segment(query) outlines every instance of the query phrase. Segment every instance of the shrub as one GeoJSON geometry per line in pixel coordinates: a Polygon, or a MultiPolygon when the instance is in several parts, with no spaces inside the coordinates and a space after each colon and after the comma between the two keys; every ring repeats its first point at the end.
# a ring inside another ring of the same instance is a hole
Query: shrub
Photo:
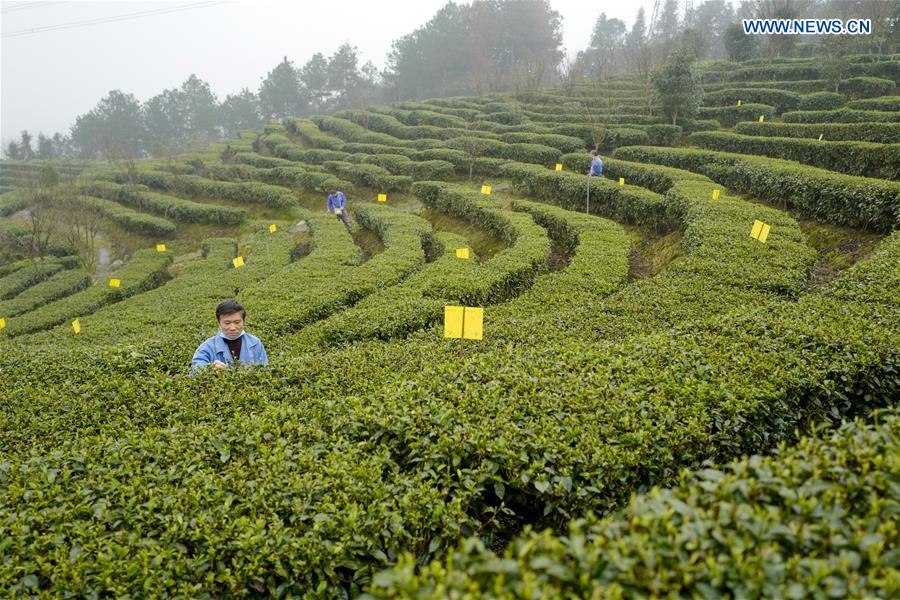
{"type": "Polygon", "coordinates": [[[847,123],[870,122],[900,122],[900,113],[894,112],[867,110],[858,110],[845,108],[829,111],[800,111],[784,113],[781,118],[787,123],[847,123]]]}
{"type": "Polygon", "coordinates": [[[246,211],[242,209],[197,203],[174,196],[152,192],[143,187],[126,186],[99,180],[85,180],[78,183],[78,189],[81,193],[117,202],[140,210],[154,213],[178,222],[199,223],[214,223],[228,225],[240,223],[246,217],[246,211]]]}
{"type": "Polygon", "coordinates": [[[827,92],[823,91],[801,96],[799,103],[794,109],[806,111],[829,110],[834,110],[844,105],[847,100],[846,96],[833,92],[827,92]]]}
{"type": "Polygon", "coordinates": [[[773,106],[764,104],[744,103],[739,107],[735,105],[723,107],[701,107],[699,114],[702,118],[718,120],[723,127],[733,127],[737,122],[744,121],[758,121],[760,115],[768,118],[775,114],[776,110],[773,106]]]}
{"type": "Polygon", "coordinates": [[[692,134],[690,141],[701,147],[720,151],[762,155],[794,161],[842,173],[889,179],[897,179],[900,174],[900,144],[877,144],[869,142],[843,141],[823,141],[798,138],[792,138],[748,136],[727,132],[704,132],[692,134]]]}
{"type": "Polygon", "coordinates": [[[884,111],[900,111],[900,96],[883,96],[873,98],[854,100],[847,103],[847,108],[861,110],[884,111]]]}
{"type": "Polygon", "coordinates": [[[407,553],[394,567],[375,576],[369,592],[373,598],[429,598],[465,596],[474,590],[489,591],[496,597],[649,597],[667,593],[685,597],[731,596],[740,597],[776,597],[846,595],[864,597],[890,597],[895,585],[892,557],[897,551],[896,536],[884,533],[881,514],[875,507],[897,505],[890,485],[900,446],[900,421],[894,411],[878,419],[877,424],[846,423],[836,432],[819,439],[806,437],[795,447],[779,446],[774,456],[752,456],[723,466],[683,473],[677,486],[667,489],[656,488],[633,498],[623,512],[601,519],[593,516],[571,522],[566,535],[528,530],[514,541],[502,556],[492,553],[477,537],[464,541],[447,559],[421,565],[407,553]],[[804,543],[798,543],[797,532],[803,532],[804,543]],[[833,515],[826,523],[819,514],[833,515]]]}
{"type": "Polygon", "coordinates": [[[583,140],[578,138],[556,134],[518,133],[506,133],[501,136],[501,141],[512,144],[519,143],[523,143],[546,146],[554,148],[563,153],[575,152],[585,148],[583,140]]]}
{"type": "MultiPolygon", "coordinates": [[[[647,134],[649,138],[649,144],[653,145],[668,146],[672,146],[681,136],[684,129],[680,126],[676,126],[665,124],[652,125],[644,126],[643,129],[647,134]]],[[[628,145],[626,144],[618,144],[621,145],[628,145]]]]}
{"type": "Polygon", "coordinates": [[[869,123],[829,123],[817,124],[795,123],[763,123],[743,122],[737,124],[734,129],[737,134],[773,137],[817,138],[821,135],[824,140],[835,141],[861,141],[888,144],[895,144],[900,143],[900,123],[877,122],[869,123]]]}
{"type": "Polygon", "coordinates": [[[628,128],[623,127],[621,128],[611,128],[607,130],[601,146],[602,150],[610,150],[621,146],[638,145],[644,145],[650,143],[650,137],[648,133],[640,129],[628,128]]]}
{"type": "Polygon", "coordinates": [[[801,95],[794,92],[771,88],[727,88],[704,94],[704,106],[711,107],[728,107],[735,106],[738,100],[742,100],[742,105],[748,103],[753,104],[768,105],[774,107],[774,112],[779,114],[786,111],[797,109],[802,100],[801,95]]]}
{"type": "Polygon", "coordinates": [[[839,92],[846,94],[855,99],[864,98],[872,98],[886,95],[892,93],[895,87],[895,83],[891,80],[872,77],[856,77],[841,82],[838,88],[839,92]]]}
{"type": "Polygon", "coordinates": [[[886,181],[837,173],[784,160],[694,149],[682,149],[633,146],[616,150],[613,157],[628,160],[655,163],[705,174],[723,185],[743,193],[748,193],[774,204],[794,208],[801,216],[835,224],[887,232],[900,225],[900,184],[886,181]]]}

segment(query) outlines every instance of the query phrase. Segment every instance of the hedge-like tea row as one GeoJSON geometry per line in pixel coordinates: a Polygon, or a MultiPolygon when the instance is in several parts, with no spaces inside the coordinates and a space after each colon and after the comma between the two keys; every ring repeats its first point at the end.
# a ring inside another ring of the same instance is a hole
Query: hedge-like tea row
{"type": "MultiPolygon", "coordinates": [[[[740,67],[718,72],[708,71],[701,74],[704,81],[758,81],[767,80],[773,82],[820,79],[823,75],[823,68],[821,64],[810,63],[806,64],[790,64],[740,67]]],[[[900,78],[900,66],[890,61],[869,64],[849,64],[844,74],[851,77],[843,87],[862,96],[866,94],[882,95],[891,91],[895,80],[900,78]],[[876,86],[867,80],[876,80],[882,84],[876,86]],[[887,76],[891,79],[882,79],[887,76]]]]}
{"type": "MultiPolygon", "coordinates": [[[[775,86],[780,89],[807,95],[818,93],[823,90],[833,89],[834,83],[824,79],[811,79],[813,80],[771,81],[743,81],[738,84],[743,88],[762,88],[769,89],[775,86]]],[[[712,92],[735,87],[736,83],[732,82],[704,83],[703,88],[705,92],[712,92]]]]}
{"type": "Polygon", "coordinates": [[[438,258],[396,285],[376,291],[340,313],[333,314],[304,328],[292,341],[293,346],[320,349],[333,345],[367,339],[382,339],[389,340],[403,337],[434,322],[443,315],[443,306],[449,302],[437,298],[423,298],[422,289],[436,277],[444,278],[470,276],[475,264],[473,252],[471,261],[461,260],[456,257],[455,250],[468,244],[464,237],[444,232],[434,234],[432,251],[440,253],[438,258]]]}
{"type": "Polygon", "coordinates": [[[464,151],[471,155],[492,158],[499,158],[521,162],[548,165],[553,164],[561,154],[559,150],[545,145],[528,143],[506,143],[501,141],[477,138],[461,138],[448,139],[447,144],[448,148],[464,151]]]}
{"type": "Polygon", "coordinates": [[[287,139],[277,134],[265,136],[263,143],[279,158],[265,157],[253,154],[242,154],[237,158],[242,162],[261,168],[272,168],[282,166],[297,167],[297,162],[302,162],[311,165],[320,165],[329,160],[345,161],[350,155],[350,151],[322,149],[315,148],[309,149],[304,149],[294,144],[287,139]]]}
{"type": "Polygon", "coordinates": [[[167,219],[136,211],[109,200],[87,196],[79,196],[76,200],[77,211],[83,209],[96,211],[112,222],[120,226],[127,231],[150,237],[162,238],[171,236],[176,230],[176,225],[167,219]]]}
{"type": "MultiPolygon", "coordinates": [[[[361,128],[352,141],[367,142],[404,147],[420,147],[424,144],[431,147],[438,147],[442,145],[442,140],[457,136],[468,131],[467,127],[444,128],[431,125],[407,125],[393,115],[405,112],[386,107],[372,107],[368,110],[347,110],[334,113],[336,118],[347,120],[361,128]]],[[[471,130],[471,134],[478,137],[494,137],[492,133],[471,130]]]]}
{"type": "MultiPolygon", "coordinates": [[[[119,288],[109,287],[105,281],[44,305],[9,321],[4,332],[12,336],[35,332],[51,328],[73,318],[81,319],[108,304],[118,302],[128,297],[151,289],[161,284],[168,276],[167,269],[172,260],[171,255],[167,253],[158,253],[153,249],[136,251],[130,259],[110,275],[122,281],[119,288]]],[[[69,327],[67,334],[73,333],[69,327]]]]}
{"type": "Polygon", "coordinates": [[[825,123],[821,124],[801,123],[765,123],[743,122],[737,124],[733,130],[738,134],[769,137],[817,138],[821,135],[826,141],[861,141],[888,144],[895,144],[900,143],[900,123],[877,122],[861,123],[825,123]]]}
{"type": "Polygon", "coordinates": [[[574,137],[556,134],[544,133],[508,133],[501,135],[501,141],[511,144],[522,143],[541,145],[554,148],[563,153],[575,152],[585,149],[585,145],[582,139],[574,137]]]}
{"type": "Polygon", "coordinates": [[[300,137],[304,142],[314,147],[332,150],[341,150],[344,142],[339,138],[325,134],[311,120],[296,118],[288,118],[284,120],[284,126],[285,130],[293,135],[300,137]]]}
{"type": "Polygon", "coordinates": [[[786,111],[798,109],[802,95],[797,93],[773,88],[727,88],[711,92],[704,93],[703,102],[706,107],[736,106],[737,101],[741,100],[742,104],[747,103],[774,107],[774,112],[779,114],[786,111]]]}
{"type": "Polygon", "coordinates": [[[538,277],[533,286],[511,301],[491,309],[488,333],[491,338],[506,344],[530,344],[536,342],[535,331],[542,342],[552,338],[553,343],[566,344],[566,337],[584,324],[584,312],[597,305],[600,299],[620,288],[628,274],[631,241],[620,225],[607,220],[542,203],[514,200],[512,209],[526,211],[546,229],[557,246],[565,252],[570,261],[563,269],[538,277]],[[560,306],[560,298],[565,298],[565,309],[560,306]],[[548,306],[557,307],[552,311],[547,311],[548,306]]]}
{"type": "Polygon", "coordinates": [[[59,271],[44,281],[26,289],[10,300],[0,301],[0,317],[9,318],[29,311],[62,297],[78,291],[90,285],[91,277],[85,270],[78,268],[59,271]]]}
{"type": "Polygon", "coordinates": [[[875,122],[900,122],[900,112],[896,112],[872,110],[859,110],[848,108],[843,108],[835,110],[815,111],[798,111],[783,113],[782,118],[785,123],[852,123],[875,122]]]}
{"type": "Polygon", "coordinates": [[[774,106],[778,114],[788,111],[797,110],[832,110],[843,106],[847,101],[847,97],[842,94],[824,91],[806,94],[776,88],[754,87],[739,88],[728,87],[705,93],[703,99],[705,106],[735,106],[738,101],[762,104],[774,106]]]}
{"type": "Polygon", "coordinates": [[[853,277],[840,278],[822,291],[823,295],[841,300],[862,303],[872,303],[872,311],[896,311],[900,303],[900,270],[897,263],[897,258],[900,254],[900,233],[895,233],[880,243],[872,259],[858,263],[852,267],[853,277]]]}
{"type": "Polygon", "coordinates": [[[768,118],[775,114],[776,110],[774,106],[763,104],[744,103],[739,107],[735,105],[731,106],[717,107],[701,107],[699,113],[700,116],[706,119],[714,119],[720,122],[723,127],[732,127],[737,123],[743,121],[758,121],[760,116],[768,118]]]}
{"type": "MultiPolygon", "coordinates": [[[[243,164],[233,165],[204,165],[203,170],[205,176],[224,181],[251,180],[313,192],[328,192],[333,189],[340,189],[346,192],[353,191],[354,187],[350,182],[339,178],[317,167],[306,165],[298,165],[295,160],[275,159],[277,163],[272,162],[265,157],[258,157],[264,160],[257,161],[253,157],[260,156],[244,154],[240,156],[243,164]]],[[[341,156],[351,156],[342,153],[341,156]]]]}
{"type": "Polygon", "coordinates": [[[309,222],[313,236],[311,253],[272,279],[243,293],[240,299],[255,306],[261,331],[271,334],[288,334],[346,308],[382,288],[396,284],[425,264],[424,246],[430,243],[431,230],[428,222],[414,215],[383,206],[354,202],[353,214],[356,221],[376,234],[383,242],[385,250],[358,266],[358,252],[340,222],[332,215],[314,215],[309,222]]]}
{"type": "Polygon", "coordinates": [[[791,138],[747,136],[728,132],[703,132],[691,134],[690,141],[699,147],[714,150],[752,155],[760,155],[789,160],[846,174],[896,180],[900,174],[900,144],[879,144],[868,142],[846,141],[825,141],[791,138]]]}
{"type": "MultiPolygon", "coordinates": [[[[28,288],[52,276],[67,267],[61,261],[54,259],[40,259],[30,263],[27,267],[15,270],[0,279],[0,300],[7,300],[14,297],[28,288]]],[[[74,264],[69,264],[68,268],[72,268],[74,264]]]]}
{"type": "Polygon", "coordinates": [[[536,165],[527,165],[507,162],[501,169],[501,175],[511,179],[515,188],[519,193],[558,205],[569,210],[583,211],[589,208],[591,213],[624,222],[654,229],[658,227],[666,230],[666,204],[660,195],[645,189],[629,185],[621,186],[607,179],[566,172],[551,171],[536,165]]]}
{"type": "Polygon", "coordinates": [[[363,164],[338,161],[327,161],[322,165],[325,169],[341,178],[347,179],[359,185],[366,186],[381,191],[406,191],[412,183],[412,178],[408,176],[401,176],[393,175],[386,169],[374,164],[363,164]]]}
{"type": "MultiPolygon", "coordinates": [[[[180,265],[176,276],[157,287],[161,280],[156,280],[149,291],[147,286],[140,290],[144,292],[97,311],[81,320],[82,330],[75,341],[79,347],[106,347],[112,344],[129,345],[143,356],[159,357],[162,364],[185,352],[189,359],[194,350],[207,336],[215,333],[214,307],[225,297],[234,297],[247,287],[253,287],[266,278],[277,273],[289,262],[294,245],[293,236],[286,231],[288,223],[276,221],[279,231],[274,234],[267,233],[270,222],[254,223],[256,233],[251,239],[239,243],[233,238],[211,238],[203,241],[202,258],[180,265]],[[236,269],[231,261],[237,254],[244,257],[245,265],[236,269]],[[148,336],[147,331],[162,328],[167,332],[165,336],[148,336]]],[[[65,327],[29,338],[26,343],[44,343],[59,338],[60,333],[71,334],[65,327]]],[[[122,279],[122,287],[117,290],[131,291],[126,284],[136,285],[138,274],[121,273],[112,276],[122,279]]],[[[150,252],[149,259],[160,261],[165,266],[171,260],[171,250],[165,253],[150,252]]],[[[116,289],[99,285],[82,293],[116,289]]],[[[93,311],[71,311],[73,317],[93,311]]],[[[135,261],[129,261],[120,271],[135,261]]],[[[164,266],[160,275],[166,275],[164,266]]]]}
{"type": "MultiPolygon", "coordinates": [[[[558,112],[546,114],[526,110],[523,114],[533,121],[548,124],[555,124],[559,125],[577,123],[583,123],[588,120],[584,112],[580,113],[558,112]]],[[[649,125],[658,124],[660,120],[658,117],[654,117],[643,115],[621,114],[609,114],[590,111],[593,116],[601,122],[613,125],[649,125]]]]}
{"type": "Polygon", "coordinates": [[[455,108],[436,104],[429,100],[421,102],[411,101],[399,102],[395,104],[396,107],[405,110],[423,110],[456,116],[467,120],[473,120],[482,115],[482,110],[471,108],[455,108]]]}
{"type": "Polygon", "coordinates": [[[841,81],[838,87],[838,91],[846,94],[853,98],[858,99],[870,98],[883,96],[892,93],[896,87],[894,80],[877,77],[854,77],[847,80],[841,81]]]}
{"type": "Polygon", "coordinates": [[[847,97],[842,94],[834,92],[823,91],[807,94],[802,96],[796,109],[804,111],[827,110],[832,110],[840,108],[847,102],[847,97]]]}
{"type": "MultiPolygon", "coordinates": [[[[687,229],[681,246],[695,257],[691,264],[669,269],[673,278],[683,268],[687,269],[689,278],[696,278],[708,269],[716,272],[709,278],[719,284],[727,281],[731,287],[754,287],[795,297],[805,289],[811,266],[812,255],[796,222],[773,209],[738,202],[710,178],[683,170],[604,157],[604,175],[614,182],[623,177],[630,185],[642,186],[662,196],[650,205],[662,219],[657,226],[668,229],[678,225],[687,229]],[[725,254],[734,255],[744,227],[749,228],[755,219],[763,220],[779,230],[779,238],[773,242],[776,246],[777,262],[771,256],[763,266],[752,254],[738,254],[727,263],[707,263],[699,257],[711,258],[725,254]],[[712,191],[720,188],[720,201],[711,201],[712,191]]],[[[577,171],[587,171],[589,161],[582,155],[568,155],[563,158],[565,168],[577,171]]]]}
{"type": "Polygon", "coordinates": [[[883,96],[874,98],[854,100],[847,103],[847,108],[861,110],[884,111],[888,112],[895,111],[900,111],[900,96],[883,96]]]}
{"type": "Polygon", "coordinates": [[[900,183],[841,174],[784,160],[694,149],[635,147],[616,149],[615,157],[627,160],[655,163],[705,174],[729,188],[748,193],[777,205],[792,207],[801,215],[824,222],[887,232],[895,228],[900,221],[900,183]]]}
{"type": "Polygon", "coordinates": [[[315,116],[311,119],[319,128],[321,131],[333,134],[346,142],[378,144],[387,145],[399,145],[400,140],[396,137],[388,134],[369,131],[364,127],[346,119],[339,118],[328,116],[315,116]]]}
{"type": "Polygon", "coordinates": [[[900,590],[895,558],[900,549],[897,533],[885,522],[885,515],[900,510],[894,486],[900,453],[900,418],[894,410],[879,416],[876,425],[848,421],[835,433],[819,438],[804,437],[796,447],[781,446],[774,456],[752,456],[722,466],[684,473],[676,488],[654,490],[633,498],[625,510],[614,516],[573,521],[565,535],[530,531],[516,539],[501,557],[489,551],[477,538],[469,539],[447,558],[420,567],[413,556],[403,555],[396,567],[378,574],[367,598],[448,598],[483,592],[497,598],[650,597],[668,595],[684,597],[892,597],[900,590]]]}
{"type": "Polygon", "coordinates": [[[483,306],[511,298],[528,287],[545,262],[550,244],[546,233],[527,216],[499,209],[494,202],[482,199],[480,194],[458,186],[428,182],[414,184],[414,193],[428,207],[467,221],[504,240],[510,246],[484,261],[477,264],[473,255],[468,261],[455,257],[455,249],[468,243],[458,236],[441,237],[442,255],[398,285],[370,295],[346,311],[332,316],[307,328],[293,342],[311,348],[374,338],[389,339],[404,337],[414,331],[430,326],[442,317],[444,305],[483,306]]]}
{"type": "Polygon", "coordinates": [[[323,313],[313,313],[303,320],[295,316],[306,304],[315,305],[317,289],[334,283],[335,273],[344,273],[348,268],[358,266],[360,259],[360,252],[340,221],[331,214],[307,214],[305,220],[310,229],[311,236],[309,253],[301,259],[286,266],[275,276],[261,282],[257,285],[242,291],[241,299],[248,307],[252,306],[251,318],[268,332],[286,331],[324,317],[336,307],[316,305],[323,313]]]}
{"type": "Polygon", "coordinates": [[[9,262],[0,263],[0,278],[4,277],[14,272],[25,268],[31,265],[32,261],[29,259],[21,259],[9,262]]]}
{"type": "MultiPolygon", "coordinates": [[[[282,187],[260,183],[236,183],[215,181],[192,175],[177,175],[155,171],[140,170],[137,175],[139,183],[154,189],[161,189],[171,193],[182,194],[194,197],[212,198],[229,200],[237,203],[253,205],[257,204],[277,208],[296,206],[296,199],[294,194],[282,187]]],[[[127,178],[126,174],[117,173],[113,175],[114,181],[120,184],[126,183],[127,178]]]]}
{"type": "Polygon", "coordinates": [[[414,180],[439,180],[453,177],[455,170],[455,166],[452,162],[444,160],[413,160],[401,155],[381,154],[379,155],[353,155],[354,159],[360,163],[366,163],[378,165],[393,173],[409,176],[414,180]]]}
{"type": "Polygon", "coordinates": [[[194,223],[209,223],[231,225],[242,222],[247,212],[243,209],[198,203],[171,195],[167,195],[151,192],[145,188],[121,185],[111,182],[99,180],[83,180],[78,183],[78,190],[84,194],[117,202],[139,210],[154,213],[177,222],[194,223]]]}

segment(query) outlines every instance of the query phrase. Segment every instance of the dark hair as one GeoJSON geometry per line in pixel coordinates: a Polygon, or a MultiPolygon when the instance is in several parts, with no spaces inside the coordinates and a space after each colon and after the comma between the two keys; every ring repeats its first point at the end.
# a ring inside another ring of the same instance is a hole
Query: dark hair
{"type": "Polygon", "coordinates": [[[590,153],[592,156],[596,156],[597,155],[597,151],[596,149],[592,149],[590,152],[590,153]]]}
{"type": "Polygon", "coordinates": [[[220,321],[221,316],[240,312],[243,319],[246,319],[246,312],[243,306],[237,301],[233,299],[227,299],[219,304],[216,308],[216,317],[217,321],[220,321]]]}

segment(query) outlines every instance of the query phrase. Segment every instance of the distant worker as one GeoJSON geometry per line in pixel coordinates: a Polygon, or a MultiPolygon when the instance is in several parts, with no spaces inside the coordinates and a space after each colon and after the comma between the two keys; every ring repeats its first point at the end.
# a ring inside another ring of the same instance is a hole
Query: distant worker
{"type": "Polygon", "coordinates": [[[234,299],[222,301],[216,308],[216,317],[219,328],[217,335],[209,338],[198,347],[192,358],[192,373],[210,365],[217,370],[223,370],[239,364],[252,365],[268,365],[268,358],[263,344],[259,338],[244,331],[246,312],[243,306],[234,299]]]}
{"type": "Polygon", "coordinates": [[[328,196],[327,207],[328,212],[332,212],[342,221],[349,231],[350,227],[349,216],[346,205],[346,198],[343,192],[338,190],[332,190],[328,196]]]}
{"type": "Polygon", "coordinates": [[[602,161],[597,154],[597,150],[591,150],[590,154],[591,158],[590,169],[588,175],[591,176],[601,177],[602,175],[603,165],[602,161]]]}

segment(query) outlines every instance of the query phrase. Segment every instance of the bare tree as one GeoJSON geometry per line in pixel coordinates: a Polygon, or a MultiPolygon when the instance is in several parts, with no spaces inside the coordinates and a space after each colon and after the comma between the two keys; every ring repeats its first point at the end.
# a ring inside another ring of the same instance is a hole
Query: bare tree
{"type": "Polygon", "coordinates": [[[596,78],[588,80],[586,90],[588,95],[577,98],[578,113],[590,129],[593,147],[599,151],[608,135],[610,116],[612,109],[609,79],[596,78]]]}
{"type": "Polygon", "coordinates": [[[57,209],[55,213],[57,220],[55,225],[63,238],[78,249],[79,255],[84,266],[89,270],[93,267],[96,256],[96,238],[104,221],[104,215],[97,205],[78,193],[74,182],[69,182],[57,189],[57,209]]]}
{"type": "Polygon", "coordinates": [[[29,223],[29,235],[26,240],[28,245],[24,253],[31,258],[35,259],[46,255],[50,240],[55,232],[58,219],[54,199],[55,191],[59,181],[58,173],[52,166],[48,165],[39,171],[27,171],[17,178],[17,187],[21,188],[20,193],[24,195],[24,211],[29,223]]]}
{"type": "Polygon", "coordinates": [[[564,96],[571,97],[574,95],[575,85],[584,78],[584,72],[583,63],[565,55],[557,69],[557,73],[564,96]]]}

